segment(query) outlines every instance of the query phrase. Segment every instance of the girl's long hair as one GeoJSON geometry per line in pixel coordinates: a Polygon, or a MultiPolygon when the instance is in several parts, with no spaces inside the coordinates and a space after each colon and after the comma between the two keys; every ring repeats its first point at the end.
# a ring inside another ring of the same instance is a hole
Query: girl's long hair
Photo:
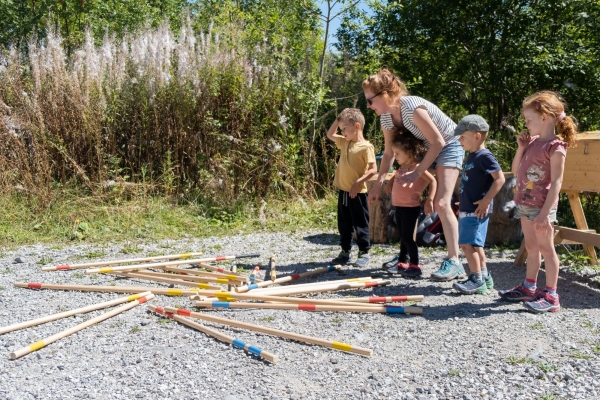
{"type": "Polygon", "coordinates": [[[541,91],[527,97],[523,102],[521,114],[527,109],[532,110],[541,115],[545,114],[555,119],[558,136],[567,143],[567,147],[573,147],[577,144],[575,138],[578,132],[578,128],[575,118],[570,115],[565,115],[560,121],[559,118],[566,108],[566,103],[559,93],[551,91],[541,91]]]}

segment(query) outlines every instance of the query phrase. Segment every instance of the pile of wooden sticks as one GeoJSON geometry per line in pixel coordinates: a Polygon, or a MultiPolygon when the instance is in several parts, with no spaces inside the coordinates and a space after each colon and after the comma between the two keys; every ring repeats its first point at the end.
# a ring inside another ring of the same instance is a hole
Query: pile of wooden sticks
{"type": "MultiPolygon", "coordinates": [[[[22,288],[125,293],[134,293],[132,295],[11,325],[0,329],[0,334],[22,329],[78,314],[85,313],[123,303],[127,303],[90,320],[13,352],[10,357],[16,359],[85,328],[128,310],[151,299],[156,295],[189,296],[197,308],[218,309],[249,308],[285,310],[422,314],[422,309],[418,307],[402,307],[392,303],[407,301],[423,301],[423,296],[358,297],[327,299],[318,299],[294,297],[291,296],[390,285],[390,281],[365,277],[300,284],[277,286],[304,278],[339,270],[340,266],[331,266],[297,274],[277,277],[275,257],[270,256],[268,270],[270,280],[260,280],[257,276],[258,266],[248,275],[237,272],[235,262],[229,270],[207,263],[246,258],[260,257],[259,253],[253,254],[199,258],[200,253],[181,254],[118,260],[41,268],[45,271],[68,271],[85,269],[86,274],[107,274],[134,279],[169,284],[169,288],[129,286],[105,286],[14,282],[14,286],[22,288]],[[193,268],[178,268],[187,263],[193,268]],[[176,284],[187,289],[174,288],[176,284]]],[[[182,308],[164,307],[148,304],[149,309],[160,316],[171,318],[217,339],[241,348],[270,362],[278,362],[278,356],[189,319],[192,318],[254,331],[367,356],[372,355],[372,350],[338,342],[312,337],[192,311],[182,308]]]]}

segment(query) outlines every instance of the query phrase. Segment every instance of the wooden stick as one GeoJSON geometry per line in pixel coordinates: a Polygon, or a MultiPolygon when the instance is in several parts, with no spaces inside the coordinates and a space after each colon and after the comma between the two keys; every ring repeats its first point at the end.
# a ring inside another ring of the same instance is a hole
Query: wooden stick
{"type": "MultiPolygon", "coordinates": [[[[221,267],[214,266],[209,264],[201,263],[195,263],[197,264],[193,264],[193,266],[199,267],[213,271],[216,273],[229,274],[233,274],[231,271],[221,267]]],[[[250,278],[250,277],[239,272],[237,272],[234,274],[244,278],[250,278]]]]}
{"type": "Polygon", "coordinates": [[[169,307],[157,307],[152,305],[148,305],[149,309],[162,314],[167,313],[176,314],[223,324],[259,332],[303,342],[322,346],[366,356],[372,356],[372,349],[363,348],[343,343],[316,338],[294,333],[247,323],[195,312],[179,308],[169,307]]]}
{"type": "Polygon", "coordinates": [[[251,308],[266,309],[289,310],[312,311],[325,311],[348,312],[394,313],[399,313],[422,314],[422,308],[418,307],[402,307],[379,305],[362,306],[358,305],[326,305],[304,304],[261,303],[251,303],[223,302],[215,301],[211,302],[205,301],[200,301],[196,302],[196,307],[211,308],[234,308],[247,309],[251,308]]]}
{"type": "Polygon", "coordinates": [[[39,341],[17,350],[11,353],[10,357],[14,360],[48,345],[62,338],[66,337],[86,328],[137,306],[146,302],[155,296],[151,293],[147,295],[115,309],[102,314],[96,317],[63,331],[39,341]]]}
{"type": "Polygon", "coordinates": [[[157,256],[153,257],[149,257],[130,259],[125,259],[85,263],[69,265],[70,264],[61,265],[50,267],[43,267],[41,271],[46,271],[67,270],[88,268],[94,266],[101,266],[118,264],[129,263],[135,263],[139,262],[159,260],[174,259],[184,259],[193,257],[198,256],[202,254],[200,251],[195,253],[188,253],[172,255],[157,256]]]}
{"type": "Polygon", "coordinates": [[[258,273],[260,269],[260,265],[256,265],[253,270],[250,274],[249,279],[251,283],[255,283],[262,282],[261,280],[257,279],[258,273]]]}
{"type": "Polygon", "coordinates": [[[133,273],[115,273],[115,275],[120,275],[127,276],[128,274],[143,275],[150,277],[154,277],[170,279],[178,279],[183,281],[194,282],[210,283],[225,284],[231,284],[235,285],[244,284],[239,280],[231,280],[224,278],[219,277],[217,278],[213,277],[199,276],[185,275],[181,274],[167,273],[153,272],[145,270],[133,273]]]}
{"type": "MultiPolygon", "coordinates": [[[[201,303],[215,301],[212,299],[216,298],[220,301],[225,301],[230,302],[240,300],[244,300],[263,301],[279,303],[306,304],[333,305],[339,305],[348,306],[348,302],[339,301],[336,299],[320,299],[302,298],[264,295],[254,294],[253,292],[245,293],[237,293],[233,294],[228,292],[215,292],[207,298],[204,296],[195,295],[190,297],[191,300],[197,300],[201,303]]],[[[378,304],[361,304],[361,306],[378,306],[378,304]]]]}
{"type": "Polygon", "coordinates": [[[300,279],[306,277],[321,274],[328,272],[333,271],[339,268],[339,266],[330,266],[326,268],[322,268],[315,270],[276,279],[273,281],[266,281],[249,285],[237,287],[235,290],[236,292],[241,293],[247,292],[254,289],[261,288],[275,284],[279,284],[300,279]]]}
{"type": "Polygon", "coordinates": [[[240,339],[236,339],[206,326],[189,320],[178,315],[172,315],[171,313],[170,317],[179,322],[224,342],[228,343],[235,347],[241,348],[268,361],[275,363],[279,361],[279,357],[272,353],[264,351],[259,348],[247,344],[240,339]]]}
{"type": "Polygon", "coordinates": [[[270,273],[271,281],[275,283],[276,277],[275,261],[275,257],[273,254],[270,258],[269,264],[270,266],[270,273]]]}
{"type": "Polygon", "coordinates": [[[69,291],[103,292],[126,293],[140,293],[149,291],[156,295],[159,294],[173,296],[189,296],[199,294],[199,289],[184,290],[180,289],[172,289],[148,287],[122,286],[104,286],[82,285],[57,284],[35,283],[26,283],[16,282],[12,285],[16,287],[34,289],[64,290],[69,291]]]}
{"type": "Polygon", "coordinates": [[[123,297],[101,303],[99,303],[88,306],[50,315],[0,328],[0,335],[6,333],[49,322],[68,317],[73,315],[85,313],[134,300],[150,294],[150,292],[142,292],[144,293],[135,294],[127,297],[123,297]]]}
{"type": "Polygon", "coordinates": [[[314,287],[322,285],[328,285],[336,283],[343,283],[362,282],[360,283],[368,282],[376,280],[376,278],[366,277],[360,277],[358,278],[350,278],[346,279],[315,282],[274,287],[265,287],[261,288],[253,289],[253,292],[266,294],[272,291],[276,291],[282,288],[294,287],[297,288],[310,287],[314,287]]]}
{"type": "Polygon", "coordinates": [[[203,288],[201,289],[220,290],[221,287],[204,283],[198,283],[174,279],[170,279],[158,277],[149,276],[144,274],[138,273],[117,273],[114,275],[122,276],[144,280],[166,283],[183,286],[194,287],[203,288]]]}
{"type": "MultiPolygon", "coordinates": [[[[234,273],[238,272],[237,271],[237,266],[235,262],[232,262],[231,268],[231,272],[234,273]]],[[[228,291],[232,292],[233,290],[233,286],[235,285],[229,284],[228,285],[228,291]]],[[[240,285],[236,285],[234,286],[238,286],[240,285]]]]}
{"type": "Polygon", "coordinates": [[[424,301],[424,295],[409,295],[407,296],[396,296],[378,297],[374,296],[368,297],[346,298],[335,299],[345,302],[372,303],[390,303],[394,302],[415,301],[424,301]]]}
{"type": "Polygon", "coordinates": [[[229,273],[229,272],[224,273],[200,271],[191,269],[180,268],[165,266],[159,268],[170,272],[174,272],[180,274],[186,274],[190,275],[212,277],[219,278],[223,278],[231,280],[237,280],[242,281],[246,283],[249,281],[249,277],[247,276],[229,273]]]}
{"type": "Polygon", "coordinates": [[[385,281],[379,280],[374,280],[369,282],[355,282],[339,283],[316,285],[312,286],[294,287],[297,285],[293,285],[277,288],[275,288],[280,290],[271,290],[263,292],[264,289],[257,289],[252,292],[268,295],[276,295],[280,296],[322,292],[365,288],[390,285],[392,281],[386,280],[385,281]]]}
{"type": "MultiPolygon", "coordinates": [[[[248,254],[246,255],[222,256],[200,259],[190,259],[182,261],[171,261],[159,263],[155,263],[141,264],[129,266],[121,266],[105,268],[95,268],[85,270],[86,274],[101,273],[124,272],[142,269],[153,268],[164,266],[168,266],[188,264],[194,264],[206,262],[230,260],[238,258],[246,258],[259,257],[259,254],[248,254]]],[[[223,269],[206,264],[203,268],[206,268],[223,272],[223,269]]]]}

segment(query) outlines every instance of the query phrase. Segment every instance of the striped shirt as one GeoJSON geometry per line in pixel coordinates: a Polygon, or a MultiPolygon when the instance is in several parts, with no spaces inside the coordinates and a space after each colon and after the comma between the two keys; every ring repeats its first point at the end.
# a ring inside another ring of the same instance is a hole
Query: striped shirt
{"type": "MultiPolygon", "coordinates": [[[[400,99],[400,109],[404,126],[417,138],[424,141],[424,145],[428,148],[430,144],[419,128],[414,124],[413,115],[416,108],[424,106],[428,114],[444,139],[446,145],[453,142],[459,138],[453,134],[457,124],[436,106],[432,103],[418,96],[405,96],[400,99]]],[[[392,119],[391,114],[382,114],[380,118],[381,127],[390,130],[395,127],[392,119]]]]}

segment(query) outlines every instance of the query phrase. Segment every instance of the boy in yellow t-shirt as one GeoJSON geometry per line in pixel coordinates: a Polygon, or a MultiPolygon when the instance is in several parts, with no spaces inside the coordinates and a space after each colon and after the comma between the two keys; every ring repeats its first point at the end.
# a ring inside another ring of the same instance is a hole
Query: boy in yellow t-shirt
{"type": "Polygon", "coordinates": [[[355,108],[346,108],[338,116],[327,132],[327,137],[334,142],[341,152],[335,174],[334,185],[339,189],[338,202],[338,228],[340,236],[341,253],[331,262],[335,264],[345,264],[349,262],[353,234],[356,229],[359,252],[354,267],[367,267],[369,262],[370,237],[369,230],[369,218],[366,181],[377,173],[374,149],[373,145],[364,138],[363,131],[365,120],[360,110],[355,108]],[[341,134],[337,134],[338,127],[341,134]]]}

